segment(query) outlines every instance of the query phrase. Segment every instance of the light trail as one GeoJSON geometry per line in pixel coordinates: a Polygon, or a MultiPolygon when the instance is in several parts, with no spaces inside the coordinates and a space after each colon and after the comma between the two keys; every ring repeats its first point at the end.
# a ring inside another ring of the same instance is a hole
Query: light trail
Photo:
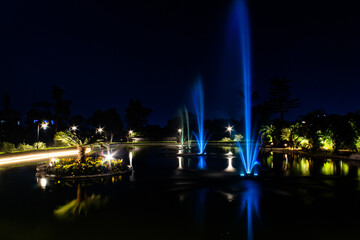
{"type": "MultiPolygon", "coordinates": [[[[14,163],[29,162],[38,160],[42,160],[52,158],[70,156],[76,155],[78,154],[78,150],[67,150],[63,151],[58,151],[43,153],[28,154],[20,156],[8,157],[0,158],[0,165],[10,164],[14,163]]],[[[89,148],[87,152],[91,151],[90,150],[89,148]]]]}

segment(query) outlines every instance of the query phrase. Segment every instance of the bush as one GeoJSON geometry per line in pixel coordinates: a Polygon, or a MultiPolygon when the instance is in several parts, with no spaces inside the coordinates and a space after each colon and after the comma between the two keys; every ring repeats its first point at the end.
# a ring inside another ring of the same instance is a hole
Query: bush
{"type": "Polygon", "coordinates": [[[224,138],[220,140],[223,142],[229,142],[232,140],[228,137],[224,137],[224,138]]]}
{"type": "MultiPolygon", "coordinates": [[[[62,159],[56,163],[52,171],[58,176],[91,175],[109,173],[109,162],[102,157],[97,158],[87,157],[85,163],[80,164],[74,159],[68,158],[62,159]]],[[[118,159],[118,160],[111,160],[112,173],[118,173],[126,170],[126,165],[123,164],[122,160],[118,159]]]]}
{"type": "Polygon", "coordinates": [[[7,142],[3,142],[1,145],[1,151],[7,153],[9,153],[15,151],[16,149],[14,144],[7,142]]]}
{"type": "Polygon", "coordinates": [[[42,142],[35,142],[33,145],[34,148],[37,149],[45,149],[46,148],[46,144],[42,142]]]}
{"type": "Polygon", "coordinates": [[[239,142],[243,140],[244,137],[240,134],[235,134],[234,136],[234,140],[236,141],[240,141],[239,142]]]}
{"type": "Polygon", "coordinates": [[[30,151],[35,149],[33,146],[25,143],[21,143],[17,148],[17,150],[24,151],[30,151]]]}

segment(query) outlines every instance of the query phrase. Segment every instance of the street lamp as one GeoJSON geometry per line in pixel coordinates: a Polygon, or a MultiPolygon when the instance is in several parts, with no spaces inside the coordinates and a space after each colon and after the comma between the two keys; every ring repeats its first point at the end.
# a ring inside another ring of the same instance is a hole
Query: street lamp
{"type": "Polygon", "coordinates": [[[96,131],[101,134],[104,130],[102,129],[104,128],[99,127],[99,129],[98,127],[96,131]]]}
{"type": "Polygon", "coordinates": [[[77,126],[73,125],[75,126],[73,126],[70,128],[72,131],[76,131],[77,130],[77,126]]]}
{"type": "Polygon", "coordinates": [[[39,137],[40,127],[45,130],[47,129],[48,125],[48,123],[47,122],[43,122],[40,124],[38,124],[37,129],[37,142],[39,142],[39,137]]]}
{"type": "Polygon", "coordinates": [[[231,132],[233,131],[233,127],[231,126],[226,127],[227,130],[225,131],[228,131],[230,135],[230,140],[231,138],[231,132]]]}
{"type": "Polygon", "coordinates": [[[180,127],[177,131],[179,135],[179,139],[182,147],[184,144],[183,131],[180,127]]]}

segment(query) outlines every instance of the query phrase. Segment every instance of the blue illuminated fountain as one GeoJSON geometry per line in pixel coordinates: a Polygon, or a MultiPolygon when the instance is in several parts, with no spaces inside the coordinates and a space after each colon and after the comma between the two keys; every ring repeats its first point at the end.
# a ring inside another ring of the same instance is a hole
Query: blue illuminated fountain
{"type": "Polygon", "coordinates": [[[245,146],[243,146],[238,142],[237,144],[244,169],[242,170],[241,175],[248,175],[252,174],[257,175],[256,169],[254,168],[256,164],[258,164],[257,158],[261,144],[259,140],[255,141],[254,142],[255,136],[252,126],[251,105],[251,54],[249,22],[247,7],[245,0],[236,0],[230,16],[230,23],[229,34],[237,39],[237,46],[234,48],[239,50],[239,56],[241,56],[241,64],[243,85],[244,107],[245,131],[245,146]]]}
{"type": "Polygon", "coordinates": [[[198,150],[198,154],[206,154],[205,150],[208,139],[206,135],[206,133],[204,129],[204,104],[203,89],[202,84],[200,78],[196,83],[194,88],[193,95],[193,100],[195,111],[197,123],[198,131],[197,133],[193,132],[195,137],[198,150]]]}

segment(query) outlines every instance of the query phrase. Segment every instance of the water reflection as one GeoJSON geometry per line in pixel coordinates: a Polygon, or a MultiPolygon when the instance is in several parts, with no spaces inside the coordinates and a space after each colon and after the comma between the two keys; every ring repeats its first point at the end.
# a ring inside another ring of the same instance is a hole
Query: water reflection
{"type": "Polygon", "coordinates": [[[54,210],[54,214],[57,218],[65,220],[74,220],[80,217],[84,217],[89,215],[95,212],[100,208],[106,206],[108,202],[108,198],[102,198],[101,195],[94,195],[94,194],[89,197],[87,196],[85,188],[79,183],[77,187],[77,197],[73,200],[64,205],[61,206],[54,210]]]}
{"type": "Polygon", "coordinates": [[[178,159],[178,169],[183,169],[183,167],[182,163],[183,157],[177,157],[178,159]]]}
{"type": "Polygon", "coordinates": [[[247,234],[247,238],[248,240],[252,240],[254,234],[253,230],[254,218],[252,217],[257,216],[259,219],[259,205],[260,191],[259,186],[257,183],[250,180],[245,180],[244,185],[245,183],[245,190],[241,195],[241,213],[242,215],[246,214],[247,234]]]}
{"type": "Polygon", "coordinates": [[[228,165],[226,169],[225,170],[225,171],[230,172],[234,172],[236,170],[233,166],[232,161],[233,161],[233,157],[229,157],[227,158],[228,160],[228,165]]]}
{"type": "Polygon", "coordinates": [[[334,163],[333,163],[331,159],[328,159],[323,165],[321,169],[321,173],[324,175],[334,175],[335,171],[336,171],[336,167],[334,163]]]}
{"type": "Polygon", "coordinates": [[[269,169],[273,169],[273,172],[276,174],[288,176],[338,176],[355,177],[360,176],[358,173],[357,175],[358,168],[355,163],[341,160],[334,160],[330,158],[318,157],[309,157],[301,156],[294,154],[272,153],[264,153],[262,159],[263,167],[269,169]]]}
{"type": "Polygon", "coordinates": [[[294,161],[294,170],[299,174],[297,175],[305,176],[309,176],[310,174],[310,164],[308,160],[304,158],[302,158],[298,161],[294,161]]]}
{"type": "Polygon", "coordinates": [[[202,170],[206,168],[206,166],[205,157],[203,156],[199,156],[198,169],[201,169],[202,170]]]}

